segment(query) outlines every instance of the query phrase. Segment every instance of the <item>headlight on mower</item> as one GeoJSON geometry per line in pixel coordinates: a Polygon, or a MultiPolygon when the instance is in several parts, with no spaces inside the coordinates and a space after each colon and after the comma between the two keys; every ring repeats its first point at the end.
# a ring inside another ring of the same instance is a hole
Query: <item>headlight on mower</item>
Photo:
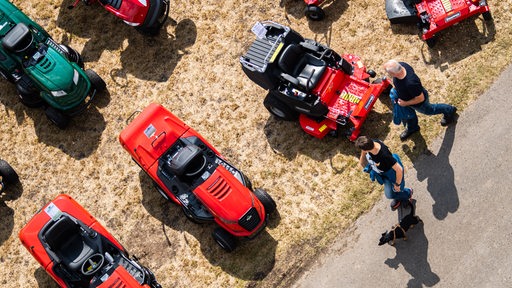
{"type": "Polygon", "coordinates": [[[55,97],[59,97],[66,96],[67,94],[66,92],[62,90],[57,90],[59,91],[51,91],[51,94],[55,97]]]}
{"type": "Polygon", "coordinates": [[[77,70],[74,70],[73,81],[76,86],[78,83],[79,78],[79,74],[77,70]]]}
{"type": "Polygon", "coordinates": [[[137,1],[145,7],[147,7],[147,1],[145,0],[139,0],[137,1]]]}

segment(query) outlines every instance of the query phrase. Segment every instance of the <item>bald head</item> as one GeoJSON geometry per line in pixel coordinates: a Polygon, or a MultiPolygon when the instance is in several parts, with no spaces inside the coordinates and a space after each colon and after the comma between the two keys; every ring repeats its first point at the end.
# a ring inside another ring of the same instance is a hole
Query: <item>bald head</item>
{"type": "Polygon", "coordinates": [[[404,71],[403,66],[397,61],[392,59],[392,60],[387,61],[383,66],[386,71],[390,76],[395,77],[399,77],[399,79],[401,75],[404,71]]]}

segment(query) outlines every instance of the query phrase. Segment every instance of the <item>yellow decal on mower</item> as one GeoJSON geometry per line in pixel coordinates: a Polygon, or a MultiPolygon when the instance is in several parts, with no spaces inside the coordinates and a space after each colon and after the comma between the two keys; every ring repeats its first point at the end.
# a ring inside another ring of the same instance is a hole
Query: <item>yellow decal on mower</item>
{"type": "Polygon", "coordinates": [[[327,127],[328,126],[324,124],[318,129],[320,131],[318,132],[323,132],[327,127]]]}
{"type": "Polygon", "coordinates": [[[349,93],[345,91],[344,90],[340,96],[341,98],[342,99],[352,103],[357,104],[360,102],[361,98],[359,96],[349,93]]]}
{"type": "Polygon", "coordinates": [[[450,0],[441,0],[441,2],[445,10],[445,12],[448,12],[452,10],[452,5],[450,0]]]}
{"type": "Polygon", "coordinates": [[[276,49],[269,62],[269,63],[273,63],[280,51],[284,45],[282,42],[281,42],[276,49]]]}

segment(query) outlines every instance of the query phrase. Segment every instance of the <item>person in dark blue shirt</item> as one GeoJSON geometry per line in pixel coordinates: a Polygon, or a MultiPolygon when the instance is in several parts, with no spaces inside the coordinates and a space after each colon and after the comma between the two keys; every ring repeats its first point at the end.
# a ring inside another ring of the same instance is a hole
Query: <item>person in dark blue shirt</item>
{"type": "MultiPolygon", "coordinates": [[[[399,62],[395,60],[389,60],[383,65],[388,75],[392,77],[394,88],[398,96],[397,104],[404,107],[411,107],[416,111],[428,115],[444,114],[440,125],[446,126],[455,120],[457,107],[451,105],[439,103],[440,104],[430,104],[427,90],[423,87],[420,79],[410,65],[404,62],[399,62]]],[[[406,120],[406,128],[400,135],[400,140],[405,140],[414,133],[420,130],[417,115],[406,120]]]]}
{"type": "Polygon", "coordinates": [[[371,139],[366,136],[359,136],[355,142],[355,146],[361,150],[359,162],[362,167],[365,168],[364,171],[370,173],[371,178],[375,177],[379,183],[384,185],[384,191],[386,198],[393,200],[390,205],[393,211],[402,204],[406,207],[409,202],[409,200],[412,196],[413,190],[409,188],[405,188],[405,180],[404,169],[399,156],[396,154],[392,154],[389,149],[382,141],[375,139],[371,139]]]}

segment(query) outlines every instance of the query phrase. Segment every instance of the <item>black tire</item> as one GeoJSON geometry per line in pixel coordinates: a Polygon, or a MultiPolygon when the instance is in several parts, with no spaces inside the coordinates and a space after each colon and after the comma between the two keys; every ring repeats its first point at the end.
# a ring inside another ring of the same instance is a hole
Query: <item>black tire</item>
{"type": "Polygon", "coordinates": [[[170,198],[161,187],[160,188],[156,182],[153,182],[153,184],[155,188],[164,199],[168,201],[171,201],[170,198]]]}
{"type": "Polygon", "coordinates": [[[8,184],[14,184],[18,182],[19,181],[19,177],[15,170],[9,165],[7,161],[3,160],[0,160],[0,174],[3,178],[3,181],[8,184]]]}
{"type": "Polygon", "coordinates": [[[425,40],[426,43],[429,48],[433,48],[435,46],[436,42],[436,37],[432,37],[430,38],[425,40]]]}
{"type": "Polygon", "coordinates": [[[0,70],[0,76],[8,81],[12,83],[15,83],[15,79],[7,72],[3,71],[0,70]]]}
{"type": "Polygon", "coordinates": [[[271,214],[275,211],[277,206],[275,202],[268,193],[264,190],[260,188],[258,188],[253,191],[255,195],[262,204],[264,206],[266,214],[271,214]]]}
{"type": "Polygon", "coordinates": [[[106,88],[106,84],[104,81],[97,73],[90,69],[86,69],[85,72],[90,81],[93,88],[97,90],[97,92],[101,92],[105,90],[106,88]]]}
{"type": "Polygon", "coordinates": [[[252,183],[250,179],[244,174],[242,173],[243,178],[245,182],[245,186],[252,191],[253,189],[252,183]]]}
{"type": "Polygon", "coordinates": [[[35,88],[29,84],[28,84],[22,80],[16,84],[16,88],[18,92],[19,99],[21,103],[28,107],[33,108],[41,107],[44,103],[44,101],[40,96],[40,92],[35,88]]]}
{"type": "Polygon", "coordinates": [[[367,72],[368,75],[369,73],[370,77],[371,77],[373,78],[377,76],[375,75],[377,75],[375,71],[371,69],[369,69],[365,72],[367,72]]]}
{"type": "Polygon", "coordinates": [[[319,21],[324,19],[325,17],[325,13],[322,8],[319,7],[315,5],[309,5],[305,8],[304,12],[305,16],[309,19],[315,21],[319,21]]]}
{"type": "Polygon", "coordinates": [[[231,234],[222,228],[220,227],[216,227],[212,235],[217,244],[223,249],[227,252],[231,252],[236,248],[237,244],[236,237],[231,234]]]}
{"type": "Polygon", "coordinates": [[[490,11],[485,11],[487,12],[482,13],[482,15],[485,21],[492,21],[493,19],[492,15],[490,11]]]}
{"type": "Polygon", "coordinates": [[[52,107],[48,107],[45,109],[45,113],[48,119],[53,123],[59,128],[64,130],[67,126],[69,122],[69,118],[61,112],[56,109],[52,107]]]}
{"type": "Polygon", "coordinates": [[[266,109],[273,115],[277,118],[282,120],[289,121],[295,121],[299,118],[299,113],[293,110],[283,102],[279,100],[270,92],[265,98],[263,103],[266,109]]]}
{"type": "Polygon", "coordinates": [[[81,68],[83,69],[84,67],[84,62],[82,57],[79,52],[78,52],[69,46],[64,44],[60,44],[59,46],[65,51],[65,54],[68,60],[75,63],[81,68]]]}

